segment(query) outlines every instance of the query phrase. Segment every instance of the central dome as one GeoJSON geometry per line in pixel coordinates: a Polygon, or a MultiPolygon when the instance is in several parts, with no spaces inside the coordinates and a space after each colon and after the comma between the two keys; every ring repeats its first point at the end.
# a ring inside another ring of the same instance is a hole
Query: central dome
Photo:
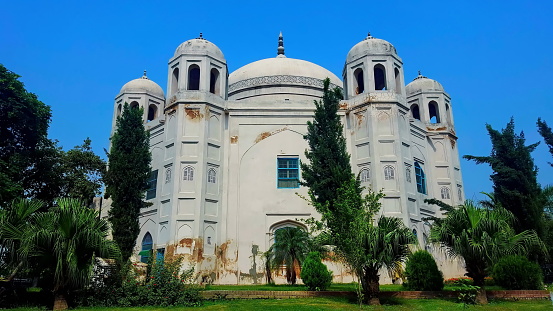
{"type": "MultiPolygon", "coordinates": [[[[244,66],[231,73],[229,77],[229,97],[232,99],[241,99],[234,95],[254,89],[258,90],[254,96],[268,95],[279,93],[290,93],[294,94],[301,89],[316,89],[321,91],[322,97],[323,80],[329,78],[331,83],[331,87],[342,87],[342,82],[338,77],[328,70],[318,65],[307,61],[280,56],[275,58],[270,58],[257,61],[244,66]],[[265,91],[258,91],[263,88],[265,91]]],[[[308,96],[317,96],[310,93],[308,96]]]]}

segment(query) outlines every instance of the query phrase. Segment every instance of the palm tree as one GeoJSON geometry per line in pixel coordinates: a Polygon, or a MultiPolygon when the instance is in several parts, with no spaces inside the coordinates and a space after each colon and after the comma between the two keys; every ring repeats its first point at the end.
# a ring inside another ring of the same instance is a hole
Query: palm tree
{"type": "Polygon", "coordinates": [[[17,257],[21,238],[30,221],[31,216],[43,206],[43,202],[38,200],[20,199],[12,200],[10,207],[0,210],[0,260],[2,272],[10,272],[12,277],[22,265],[22,260],[17,257]]]}
{"type": "Polygon", "coordinates": [[[375,225],[368,223],[365,228],[359,232],[360,236],[360,245],[354,245],[359,248],[357,258],[349,258],[347,262],[354,262],[353,266],[357,270],[356,274],[359,276],[366,300],[369,304],[376,305],[380,305],[379,296],[379,272],[381,268],[386,268],[390,274],[398,269],[399,265],[406,260],[410,253],[409,245],[416,244],[416,239],[412,232],[404,225],[402,220],[398,218],[381,216],[375,225]]]}
{"type": "Polygon", "coordinates": [[[274,243],[270,248],[267,257],[270,262],[273,269],[278,269],[283,263],[286,267],[286,278],[288,283],[293,285],[296,284],[297,268],[298,270],[309,251],[309,234],[304,230],[297,227],[285,227],[275,231],[274,239],[274,243]]]}
{"type": "Polygon", "coordinates": [[[432,226],[430,236],[432,241],[440,244],[446,248],[449,255],[453,257],[462,257],[465,263],[466,275],[473,278],[475,286],[481,287],[476,298],[478,303],[483,304],[488,303],[484,287],[484,279],[488,274],[489,270],[497,260],[503,256],[517,254],[523,255],[533,246],[537,246],[545,253],[546,251],[541,241],[535,232],[527,230],[517,234],[513,228],[515,219],[512,213],[501,207],[490,209],[481,208],[468,200],[465,203],[447,213],[446,218],[436,220],[432,226]]]}
{"type": "Polygon", "coordinates": [[[52,289],[55,297],[54,310],[62,310],[67,309],[66,295],[71,290],[81,288],[87,284],[90,278],[95,257],[116,259],[121,255],[115,241],[107,240],[108,230],[108,223],[104,220],[99,218],[97,212],[84,206],[78,199],[58,199],[56,207],[52,208],[47,212],[34,214],[31,222],[22,235],[20,252],[23,257],[40,265],[44,270],[52,274],[52,289]]]}

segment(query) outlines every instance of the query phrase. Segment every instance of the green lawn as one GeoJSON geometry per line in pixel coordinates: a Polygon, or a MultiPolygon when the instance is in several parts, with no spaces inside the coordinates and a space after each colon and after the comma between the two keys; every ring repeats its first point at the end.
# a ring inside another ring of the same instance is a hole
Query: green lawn
{"type": "MultiPolygon", "coordinates": [[[[244,300],[210,301],[206,302],[202,307],[182,308],[143,307],[139,308],[79,308],[73,310],[82,311],[137,311],[188,310],[192,311],[197,310],[261,310],[265,311],[278,310],[288,311],[292,310],[330,310],[334,311],[341,310],[359,310],[359,306],[342,298],[310,298],[312,299],[258,300],[244,300]]],[[[363,306],[361,310],[391,310],[396,311],[435,310],[463,310],[463,306],[452,301],[429,299],[414,300],[404,299],[391,299],[389,300],[383,300],[384,305],[377,307],[363,306]]],[[[483,306],[470,306],[468,310],[484,310],[505,311],[526,310],[530,311],[535,310],[553,310],[552,302],[548,300],[533,300],[531,301],[519,301],[515,302],[497,301],[492,301],[489,305],[483,306]]],[[[24,311],[37,311],[42,309],[30,309],[20,308],[11,310],[24,311]]]]}
{"type": "MultiPolygon", "coordinates": [[[[303,285],[267,285],[206,285],[206,290],[248,290],[271,291],[303,291],[307,288],[303,285]]],[[[356,291],[357,283],[338,283],[332,284],[328,291],[356,291]]],[[[380,285],[380,291],[405,291],[406,289],[401,285],[388,284],[380,285]]],[[[461,286],[446,286],[443,290],[456,290],[461,289],[461,286]]],[[[486,290],[501,290],[502,288],[498,286],[486,286],[486,290]]]]}

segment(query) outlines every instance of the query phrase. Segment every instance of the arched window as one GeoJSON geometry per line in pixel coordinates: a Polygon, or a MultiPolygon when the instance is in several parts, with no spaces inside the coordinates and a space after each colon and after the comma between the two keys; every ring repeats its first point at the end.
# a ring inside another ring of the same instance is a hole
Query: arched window
{"type": "Polygon", "coordinates": [[[121,104],[119,104],[117,110],[117,117],[121,116],[122,108],[121,104]]]}
{"type": "Polygon", "coordinates": [[[396,90],[395,90],[397,94],[401,94],[401,85],[400,72],[398,68],[395,68],[394,70],[395,82],[395,86],[396,90]]]}
{"type": "Polygon", "coordinates": [[[169,183],[171,180],[171,176],[172,172],[171,168],[167,168],[165,174],[165,183],[169,183]]]}
{"type": "Polygon", "coordinates": [[[360,172],[359,174],[360,182],[363,183],[370,182],[370,170],[367,168],[363,168],[360,172]]]}
{"type": "Polygon", "coordinates": [[[171,95],[174,95],[178,90],[179,73],[179,69],[177,68],[176,67],[173,71],[172,77],[171,88],[171,95]]]}
{"type": "Polygon", "coordinates": [[[212,168],[208,170],[208,183],[216,183],[216,173],[215,169],[212,168]]]}
{"type": "Polygon", "coordinates": [[[138,109],[139,107],[139,103],[136,101],[134,101],[128,106],[132,109],[138,109]]]}
{"type": "Polygon", "coordinates": [[[412,104],[410,108],[412,116],[414,119],[421,120],[419,106],[416,104],[412,104]]]}
{"type": "Polygon", "coordinates": [[[417,186],[417,190],[418,192],[423,194],[427,194],[426,183],[426,179],[424,171],[421,166],[419,162],[415,162],[415,170],[417,186]]]}
{"type": "Polygon", "coordinates": [[[406,181],[410,183],[411,183],[411,168],[412,167],[408,166],[406,168],[406,181]]]}
{"type": "Polygon", "coordinates": [[[210,92],[217,95],[220,95],[220,84],[219,77],[220,75],[218,70],[214,68],[212,68],[210,74],[210,92]]]}
{"type": "Polygon", "coordinates": [[[417,237],[418,239],[418,234],[416,229],[412,229],[412,233],[416,239],[417,237]]]}
{"type": "Polygon", "coordinates": [[[442,187],[441,190],[441,198],[444,200],[449,200],[450,198],[450,189],[447,187],[442,187]]]}
{"type": "Polygon", "coordinates": [[[188,90],[199,90],[200,82],[200,70],[199,66],[194,64],[189,67],[188,74],[188,90]]]}
{"type": "Polygon", "coordinates": [[[364,78],[363,71],[361,68],[357,68],[354,72],[355,88],[355,95],[360,94],[364,92],[364,78]]]}
{"type": "Polygon", "coordinates": [[[156,118],[157,112],[157,107],[155,105],[151,104],[148,109],[148,116],[147,121],[152,121],[156,118]]]}
{"type": "Polygon", "coordinates": [[[462,187],[461,185],[457,185],[458,195],[459,202],[460,201],[462,201],[462,187]]]}
{"type": "Polygon", "coordinates": [[[395,170],[393,166],[389,165],[388,165],[384,167],[384,174],[385,180],[394,180],[395,178],[395,170]]]}
{"type": "Polygon", "coordinates": [[[434,123],[433,124],[442,122],[440,120],[438,104],[434,101],[431,101],[428,105],[429,116],[430,118],[430,123],[434,123]]]}
{"type": "Polygon", "coordinates": [[[151,251],[153,247],[153,240],[151,235],[148,231],[144,236],[142,240],[141,251],[139,254],[141,255],[141,262],[146,263],[147,263],[149,258],[151,254],[151,251]]]}
{"type": "Polygon", "coordinates": [[[190,166],[186,166],[183,170],[183,180],[186,181],[193,181],[194,177],[194,168],[190,166]]]}
{"type": "Polygon", "coordinates": [[[386,77],[384,65],[378,64],[374,66],[374,74],[375,90],[385,90],[387,89],[386,82],[386,77]]]}

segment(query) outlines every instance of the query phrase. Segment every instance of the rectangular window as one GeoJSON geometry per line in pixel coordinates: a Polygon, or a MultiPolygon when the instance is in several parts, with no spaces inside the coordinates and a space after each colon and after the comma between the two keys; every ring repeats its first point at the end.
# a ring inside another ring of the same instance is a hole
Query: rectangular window
{"type": "Polygon", "coordinates": [[[427,194],[426,183],[426,177],[424,171],[421,166],[418,162],[415,162],[415,173],[416,177],[417,189],[418,192],[423,194],[427,194]]]}
{"type": "Polygon", "coordinates": [[[156,171],[152,171],[149,178],[147,182],[148,186],[148,189],[146,193],[146,200],[152,199],[156,197],[157,183],[158,170],[154,170],[156,171]]]}
{"type": "Polygon", "coordinates": [[[277,185],[278,188],[299,188],[299,158],[295,157],[296,158],[277,158],[277,174],[278,178],[277,185]]]}

